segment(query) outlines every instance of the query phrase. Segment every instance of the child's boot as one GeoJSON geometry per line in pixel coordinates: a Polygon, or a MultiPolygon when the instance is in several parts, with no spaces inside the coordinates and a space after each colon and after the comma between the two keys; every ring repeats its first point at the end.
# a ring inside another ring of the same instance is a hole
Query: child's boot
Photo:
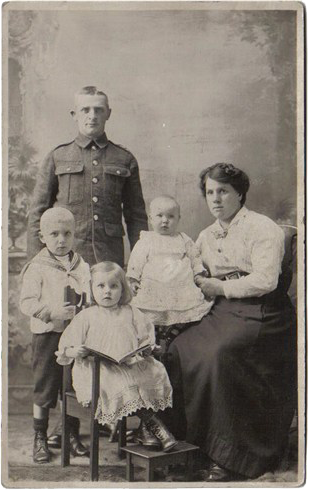
{"type": "Polygon", "coordinates": [[[34,462],[39,464],[48,463],[50,460],[50,454],[48,449],[47,440],[47,436],[46,431],[38,430],[36,430],[35,433],[34,439],[33,456],[33,460],[34,462]]]}
{"type": "Polygon", "coordinates": [[[160,447],[160,441],[153,433],[148,430],[146,425],[144,421],[142,419],[139,427],[135,435],[135,441],[147,447],[156,447],[156,448],[160,447]]]}
{"type": "Polygon", "coordinates": [[[50,454],[48,449],[47,440],[48,417],[40,419],[34,418],[33,420],[34,436],[33,457],[33,461],[38,464],[47,463],[50,461],[50,454]]]}
{"type": "Polygon", "coordinates": [[[48,447],[60,449],[61,447],[62,426],[62,420],[60,419],[57,423],[55,427],[52,431],[52,433],[48,436],[47,441],[48,447]]]}
{"type": "Polygon", "coordinates": [[[75,456],[82,457],[88,457],[90,456],[90,452],[88,448],[83,445],[80,440],[79,431],[80,424],[79,419],[71,416],[69,417],[70,435],[70,451],[72,455],[72,456],[77,457],[75,456]]]}
{"type": "Polygon", "coordinates": [[[172,450],[176,446],[178,442],[177,441],[164,424],[151,410],[143,410],[142,417],[145,423],[148,430],[161,442],[162,448],[164,452],[168,452],[172,450]]]}

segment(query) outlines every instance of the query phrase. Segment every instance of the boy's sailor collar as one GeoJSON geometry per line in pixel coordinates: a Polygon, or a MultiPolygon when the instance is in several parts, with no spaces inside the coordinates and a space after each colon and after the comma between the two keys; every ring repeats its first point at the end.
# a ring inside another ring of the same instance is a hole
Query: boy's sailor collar
{"type": "Polygon", "coordinates": [[[65,267],[45,246],[34,258],[25,264],[20,274],[20,278],[22,279],[26,271],[31,264],[44,265],[66,272],[68,276],[73,276],[71,277],[77,278],[75,271],[81,261],[81,257],[78,253],[71,251],[69,253],[70,264],[69,269],[65,268],[65,267]]]}
{"type": "Polygon", "coordinates": [[[69,253],[70,265],[69,270],[67,270],[63,264],[45,247],[29,262],[34,263],[45,264],[47,265],[63,271],[69,271],[75,270],[80,263],[82,257],[78,253],[71,251],[69,253]]]}
{"type": "Polygon", "coordinates": [[[80,133],[78,135],[75,139],[75,141],[80,147],[84,148],[88,147],[93,141],[99,148],[103,148],[107,146],[108,142],[108,141],[105,131],[101,136],[95,139],[90,138],[80,133]]]}

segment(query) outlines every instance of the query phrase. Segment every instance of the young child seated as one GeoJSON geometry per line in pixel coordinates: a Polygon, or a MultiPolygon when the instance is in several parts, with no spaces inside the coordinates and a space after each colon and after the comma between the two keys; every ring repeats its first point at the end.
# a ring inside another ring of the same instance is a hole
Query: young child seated
{"type": "MultiPolygon", "coordinates": [[[[118,358],[148,344],[154,347],[155,341],[154,328],[151,322],[136,308],[130,305],[132,295],[123,270],[117,264],[110,262],[102,262],[91,267],[91,284],[93,296],[96,304],[80,312],[72,321],[60,338],[57,360],[58,364],[67,364],[75,360],[72,374],[74,387],[78,401],[85,406],[90,405],[91,397],[92,363],[87,357],[90,348],[115,358],[118,358]]],[[[135,355],[120,364],[102,359],[100,366],[100,392],[96,414],[99,423],[112,425],[125,416],[135,413],[141,418],[141,424],[137,434],[137,441],[146,446],[157,446],[161,444],[163,451],[170,451],[178,442],[154,413],[172,406],[172,389],[164,366],[151,355],[151,348],[141,355],[135,355]]]]}
{"type": "Polygon", "coordinates": [[[180,218],[180,208],[175,199],[169,196],[160,196],[151,201],[149,219],[154,231],[142,231],[129,259],[127,274],[131,287],[136,295],[132,303],[146,314],[153,323],[163,329],[161,335],[168,331],[167,326],[180,325],[199,320],[208,313],[213,305],[213,301],[206,300],[196,283],[200,277],[208,276],[208,271],[203,267],[199,252],[194,243],[186,234],[176,231],[180,218]]]}
{"type": "MultiPolygon", "coordinates": [[[[88,264],[84,262],[80,255],[73,251],[75,223],[72,213],[64,208],[57,207],[46,210],[41,217],[40,224],[40,239],[46,245],[24,268],[21,274],[22,282],[20,301],[20,308],[23,313],[31,317],[30,325],[33,336],[32,342],[33,356],[34,396],[33,412],[35,437],[34,438],[33,459],[35,463],[45,463],[51,460],[47,442],[47,431],[50,408],[55,408],[62,383],[62,369],[56,362],[55,351],[58,346],[59,340],[68,320],[72,319],[76,311],[76,306],[64,301],[65,292],[69,289],[74,293],[75,303],[79,302],[79,307],[90,299],[90,274],[88,264]]],[[[89,451],[85,448],[79,440],[79,420],[72,417],[70,423],[71,431],[70,442],[72,454],[81,456],[89,455],[89,451]]]]}

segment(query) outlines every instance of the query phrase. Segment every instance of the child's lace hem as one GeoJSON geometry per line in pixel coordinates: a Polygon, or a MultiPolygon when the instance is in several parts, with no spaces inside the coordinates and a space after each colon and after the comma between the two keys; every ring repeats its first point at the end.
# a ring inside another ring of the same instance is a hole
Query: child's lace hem
{"type": "Polygon", "coordinates": [[[105,413],[103,410],[101,400],[98,401],[98,405],[95,417],[100,424],[112,424],[121,419],[143,408],[151,409],[155,412],[162,411],[169,407],[172,407],[172,398],[173,397],[169,396],[161,399],[149,400],[145,400],[141,398],[129,401],[122,406],[114,412],[109,413],[105,413]]]}
{"type": "Polygon", "coordinates": [[[199,321],[210,311],[215,301],[207,301],[205,300],[199,305],[193,308],[186,310],[182,311],[172,310],[161,311],[148,309],[138,306],[141,311],[145,313],[150,321],[156,325],[167,326],[176,324],[181,323],[183,324],[192,322],[199,321]]]}

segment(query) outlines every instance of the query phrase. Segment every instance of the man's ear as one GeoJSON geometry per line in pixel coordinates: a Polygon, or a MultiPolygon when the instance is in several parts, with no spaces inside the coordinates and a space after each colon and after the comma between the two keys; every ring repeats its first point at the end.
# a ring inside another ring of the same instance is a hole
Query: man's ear
{"type": "Polygon", "coordinates": [[[112,110],[110,107],[109,110],[108,117],[106,119],[108,120],[110,118],[112,110]]]}
{"type": "Polygon", "coordinates": [[[73,109],[72,111],[71,109],[70,114],[74,121],[76,121],[76,113],[73,109]]]}
{"type": "Polygon", "coordinates": [[[46,244],[46,242],[42,233],[41,232],[40,230],[39,233],[39,237],[40,241],[44,244],[46,244]]]}

